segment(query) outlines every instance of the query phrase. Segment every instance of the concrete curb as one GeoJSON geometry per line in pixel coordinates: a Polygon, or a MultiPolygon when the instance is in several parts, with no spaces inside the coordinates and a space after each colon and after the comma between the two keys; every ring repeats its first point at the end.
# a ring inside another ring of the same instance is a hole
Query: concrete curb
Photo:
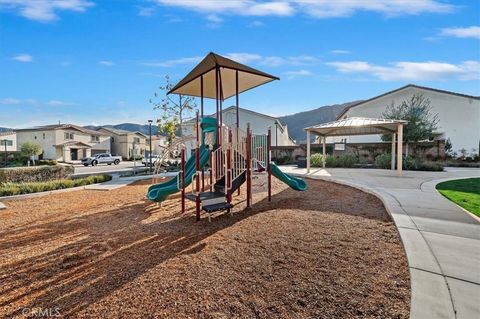
{"type": "MultiPolygon", "coordinates": [[[[443,196],[436,188],[436,185],[443,182],[455,180],[459,180],[475,178],[480,178],[480,174],[479,176],[465,177],[455,178],[451,178],[437,179],[426,182],[421,185],[421,190],[424,191],[428,192],[429,191],[438,193],[443,196]]],[[[468,211],[462,207],[445,197],[450,202],[456,206],[465,213],[479,223],[480,223],[480,217],[479,217],[468,211]]]]}

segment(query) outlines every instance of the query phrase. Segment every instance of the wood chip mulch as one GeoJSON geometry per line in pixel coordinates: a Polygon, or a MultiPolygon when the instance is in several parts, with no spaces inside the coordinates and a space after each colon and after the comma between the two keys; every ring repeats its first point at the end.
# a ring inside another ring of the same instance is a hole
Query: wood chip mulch
{"type": "Polygon", "coordinates": [[[274,179],[273,201],[268,203],[264,192],[255,193],[253,209],[245,209],[245,189],[235,200],[234,214],[215,214],[210,224],[205,216],[200,222],[195,222],[193,202],[187,202],[188,213],[181,214],[179,195],[174,195],[160,207],[144,199],[148,182],[141,182],[109,192],[83,190],[30,199],[5,201],[8,209],[0,212],[0,318],[22,317],[38,310],[49,309],[69,318],[405,318],[409,317],[410,283],[406,258],[396,228],[378,199],[355,189],[327,182],[308,180],[308,192],[296,192],[274,179]]]}

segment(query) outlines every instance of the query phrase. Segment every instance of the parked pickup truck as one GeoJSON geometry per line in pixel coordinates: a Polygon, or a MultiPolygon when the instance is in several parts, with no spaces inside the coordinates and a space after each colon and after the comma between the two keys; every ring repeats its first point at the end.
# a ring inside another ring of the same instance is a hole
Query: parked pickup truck
{"type": "Polygon", "coordinates": [[[90,165],[95,166],[98,164],[106,164],[111,165],[113,162],[114,166],[119,164],[121,160],[121,156],[112,156],[111,154],[107,153],[101,153],[94,156],[82,158],[81,162],[84,166],[88,166],[90,165]]]}

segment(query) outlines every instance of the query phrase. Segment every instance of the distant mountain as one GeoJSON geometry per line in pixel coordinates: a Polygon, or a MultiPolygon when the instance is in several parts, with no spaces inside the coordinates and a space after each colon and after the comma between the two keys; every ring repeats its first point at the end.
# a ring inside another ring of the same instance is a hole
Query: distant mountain
{"type": "Polygon", "coordinates": [[[0,128],[0,132],[9,131],[13,130],[11,128],[1,127],[0,128]]]}
{"type": "MultiPolygon", "coordinates": [[[[117,129],[119,129],[133,132],[138,131],[143,133],[147,135],[149,134],[149,125],[144,125],[132,123],[120,123],[122,124],[110,125],[102,125],[105,127],[111,127],[117,129]]],[[[152,124],[152,134],[154,135],[158,134],[158,126],[154,124],[152,124]]],[[[101,127],[102,126],[100,126],[88,125],[83,127],[94,130],[101,127]]]]}
{"type": "Polygon", "coordinates": [[[331,105],[323,106],[315,109],[281,117],[279,119],[281,123],[288,126],[288,130],[291,137],[298,143],[305,142],[306,138],[306,134],[304,130],[305,127],[328,122],[336,120],[339,114],[347,107],[355,103],[357,103],[360,101],[354,101],[348,103],[331,105]]]}

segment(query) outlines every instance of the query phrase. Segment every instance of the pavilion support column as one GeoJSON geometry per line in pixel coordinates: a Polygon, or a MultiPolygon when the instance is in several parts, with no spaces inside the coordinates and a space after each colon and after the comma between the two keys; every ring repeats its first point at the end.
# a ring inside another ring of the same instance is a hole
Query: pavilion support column
{"type": "Polygon", "coordinates": [[[391,152],[391,170],[395,170],[395,165],[396,147],[396,135],[394,132],[392,135],[391,152]]]}
{"type": "Polygon", "coordinates": [[[403,160],[403,155],[402,157],[403,151],[403,124],[398,124],[397,129],[397,143],[398,147],[397,158],[397,174],[398,176],[402,176],[403,160]]]}
{"type": "Polygon", "coordinates": [[[326,136],[323,136],[322,140],[323,144],[322,147],[323,157],[322,166],[324,170],[326,166],[326,136]]]}
{"type": "Polygon", "coordinates": [[[311,154],[310,143],[310,131],[308,130],[306,131],[307,147],[307,174],[310,173],[310,158],[311,154]]]}

